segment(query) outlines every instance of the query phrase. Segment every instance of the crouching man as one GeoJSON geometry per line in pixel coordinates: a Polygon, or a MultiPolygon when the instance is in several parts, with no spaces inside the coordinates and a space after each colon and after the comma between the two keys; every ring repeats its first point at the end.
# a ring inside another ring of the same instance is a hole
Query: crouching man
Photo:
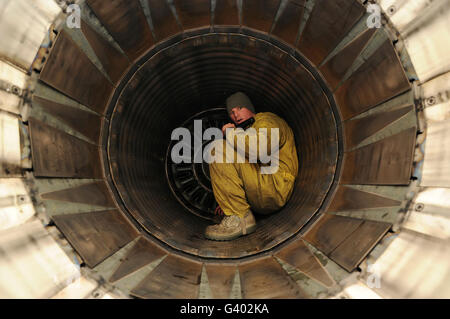
{"type": "Polygon", "coordinates": [[[286,122],[278,116],[272,113],[256,113],[253,105],[249,98],[241,91],[227,98],[227,111],[234,124],[226,124],[222,130],[227,139],[223,141],[215,140],[212,153],[216,158],[223,158],[219,161],[213,161],[210,165],[210,173],[213,191],[218,205],[216,212],[225,215],[220,224],[208,226],[205,232],[205,237],[211,240],[224,241],[232,240],[254,232],[256,228],[256,223],[253,213],[264,214],[271,214],[283,208],[291,196],[298,171],[298,161],[293,132],[286,122]],[[243,129],[234,129],[253,118],[254,122],[243,129]]]}

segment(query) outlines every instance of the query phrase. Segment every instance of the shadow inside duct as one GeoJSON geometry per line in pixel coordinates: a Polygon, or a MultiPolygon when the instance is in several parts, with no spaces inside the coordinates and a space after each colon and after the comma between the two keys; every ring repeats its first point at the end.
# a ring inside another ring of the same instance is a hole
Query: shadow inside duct
{"type": "Polygon", "coordinates": [[[278,47],[255,36],[236,34],[214,34],[210,33],[187,38],[151,55],[131,77],[115,100],[109,105],[113,109],[108,130],[107,152],[112,183],[127,210],[149,233],[173,248],[198,256],[213,258],[240,258],[268,250],[299,232],[312,216],[318,212],[331,187],[337,170],[339,149],[338,128],[340,121],[330,93],[311,65],[301,56],[294,57],[278,47]],[[242,91],[249,95],[258,112],[270,111],[284,118],[294,131],[299,161],[299,173],[291,200],[280,212],[265,218],[258,217],[258,228],[256,232],[231,242],[215,242],[206,240],[203,236],[204,230],[211,222],[192,214],[179,203],[170,191],[165,172],[165,158],[172,132],[194,114],[219,106],[224,107],[226,98],[237,91],[242,91]]]}

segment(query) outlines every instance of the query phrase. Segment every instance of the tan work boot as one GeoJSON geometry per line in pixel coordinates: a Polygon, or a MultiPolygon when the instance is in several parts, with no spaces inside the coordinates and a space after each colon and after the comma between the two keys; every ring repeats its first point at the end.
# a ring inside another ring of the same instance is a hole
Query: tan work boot
{"type": "Polygon", "coordinates": [[[249,234],[255,231],[256,227],[256,222],[254,216],[250,210],[243,219],[235,215],[229,216],[225,216],[222,220],[220,224],[216,225],[208,226],[205,232],[205,236],[207,239],[219,241],[228,241],[236,239],[241,236],[249,234]]]}

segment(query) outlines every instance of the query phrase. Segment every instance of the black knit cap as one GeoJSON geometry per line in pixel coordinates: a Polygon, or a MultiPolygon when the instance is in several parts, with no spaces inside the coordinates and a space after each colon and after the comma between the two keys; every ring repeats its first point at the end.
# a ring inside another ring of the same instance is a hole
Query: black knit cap
{"type": "Polygon", "coordinates": [[[241,92],[237,92],[229,97],[226,102],[228,114],[230,114],[232,109],[236,107],[246,108],[254,113],[256,113],[253,105],[249,97],[245,94],[241,92]]]}

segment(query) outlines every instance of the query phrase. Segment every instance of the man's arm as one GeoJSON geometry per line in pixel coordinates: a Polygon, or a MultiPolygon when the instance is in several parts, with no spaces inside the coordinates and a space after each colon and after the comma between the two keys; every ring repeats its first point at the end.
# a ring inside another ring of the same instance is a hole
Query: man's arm
{"type": "Polygon", "coordinates": [[[226,137],[227,143],[235,149],[237,153],[244,157],[251,162],[255,162],[259,161],[263,163],[269,163],[267,157],[272,155],[273,152],[278,152],[280,144],[280,134],[279,129],[275,123],[266,120],[256,124],[255,127],[250,128],[245,131],[241,129],[232,129],[230,126],[226,131],[226,137]]]}

